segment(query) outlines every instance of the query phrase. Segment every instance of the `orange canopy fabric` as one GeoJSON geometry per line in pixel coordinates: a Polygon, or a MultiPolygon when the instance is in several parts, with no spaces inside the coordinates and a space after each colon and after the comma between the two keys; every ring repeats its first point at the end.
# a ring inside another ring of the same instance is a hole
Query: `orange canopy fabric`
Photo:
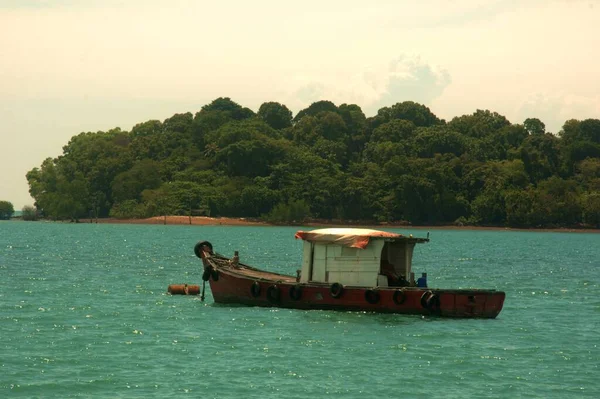
{"type": "Polygon", "coordinates": [[[381,231],[369,229],[341,228],[329,228],[327,229],[320,229],[309,231],[299,231],[295,234],[295,238],[311,242],[330,243],[350,247],[363,249],[366,248],[369,243],[370,238],[400,238],[404,237],[403,235],[381,231]]]}

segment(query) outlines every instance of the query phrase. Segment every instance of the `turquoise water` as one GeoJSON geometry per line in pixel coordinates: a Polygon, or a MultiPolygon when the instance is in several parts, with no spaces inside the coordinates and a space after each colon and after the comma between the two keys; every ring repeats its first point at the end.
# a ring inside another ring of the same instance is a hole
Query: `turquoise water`
{"type": "MultiPolygon", "coordinates": [[[[456,320],[345,312],[284,310],[213,305],[210,291],[204,303],[197,297],[165,295],[169,283],[201,283],[201,264],[192,252],[198,240],[210,240],[218,252],[228,255],[239,249],[243,262],[292,275],[299,266],[301,243],[292,239],[296,228],[263,227],[187,226],[32,223],[11,221],[0,224],[0,397],[57,397],[132,398],[157,397],[224,398],[252,397],[275,398],[337,397],[341,398],[394,397],[427,398],[517,397],[530,398],[600,397],[600,234],[483,231],[431,231],[432,242],[416,247],[414,270],[429,272],[430,286],[446,288],[470,287],[503,289],[508,294],[504,310],[496,320],[456,320]]],[[[424,236],[424,231],[390,230],[424,236]]]]}

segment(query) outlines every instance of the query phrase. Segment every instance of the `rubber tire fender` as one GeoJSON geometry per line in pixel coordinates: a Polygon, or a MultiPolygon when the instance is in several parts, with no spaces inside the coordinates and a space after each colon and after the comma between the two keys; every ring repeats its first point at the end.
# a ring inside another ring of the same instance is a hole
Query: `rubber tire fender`
{"type": "Polygon", "coordinates": [[[339,283],[333,283],[330,287],[330,293],[331,297],[336,298],[337,298],[341,297],[344,292],[344,288],[343,284],[339,283]]]}
{"type": "Polygon", "coordinates": [[[217,282],[219,279],[220,272],[216,269],[212,269],[214,270],[211,270],[210,275],[214,282],[217,282]]]}
{"type": "Polygon", "coordinates": [[[421,296],[420,303],[423,308],[429,310],[428,303],[429,298],[433,295],[432,291],[425,291],[421,296]]]}
{"type": "Polygon", "coordinates": [[[269,286],[266,292],[266,296],[268,301],[272,303],[276,303],[280,301],[281,293],[280,288],[276,285],[272,285],[270,286],[269,286]]]}
{"type": "Polygon", "coordinates": [[[406,298],[406,294],[404,290],[400,289],[397,290],[396,289],[393,295],[393,302],[397,305],[401,305],[405,302],[406,298]]]}
{"type": "Polygon", "coordinates": [[[251,286],[250,289],[250,290],[252,297],[256,298],[260,296],[261,292],[261,287],[259,282],[258,281],[254,281],[251,286]]]}
{"type": "Polygon", "coordinates": [[[440,306],[441,304],[439,295],[435,293],[432,293],[427,300],[427,308],[432,312],[439,312],[440,310],[440,306]]]}
{"type": "Polygon", "coordinates": [[[302,295],[302,286],[297,284],[298,285],[292,285],[289,290],[289,295],[291,299],[296,301],[301,299],[302,295]]]}
{"type": "Polygon", "coordinates": [[[199,258],[202,258],[201,254],[202,248],[205,245],[209,247],[211,254],[213,251],[213,247],[211,243],[207,241],[203,241],[199,242],[195,245],[194,250],[195,255],[199,258]]]}
{"type": "Polygon", "coordinates": [[[370,290],[365,291],[365,298],[368,303],[372,304],[376,304],[378,303],[380,299],[380,295],[378,291],[372,289],[368,289],[370,290]]]}
{"type": "Polygon", "coordinates": [[[209,268],[205,268],[203,273],[202,276],[202,280],[204,281],[208,281],[210,279],[211,275],[211,269],[209,268]]]}

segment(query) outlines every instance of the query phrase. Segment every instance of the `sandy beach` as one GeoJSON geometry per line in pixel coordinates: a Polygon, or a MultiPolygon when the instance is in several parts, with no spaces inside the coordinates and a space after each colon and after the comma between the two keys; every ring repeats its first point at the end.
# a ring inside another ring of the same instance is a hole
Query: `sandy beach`
{"type": "Polygon", "coordinates": [[[180,225],[216,225],[239,226],[269,226],[269,224],[261,221],[251,220],[244,218],[235,218],[221,217],[217,218],[202,216],[158,216],[144,219],[123,219],[109,218],[89,219],[81,219],[80,223],[101,223],[124,224],[137,224],[180,225]]]}
{"type": "MultiPolygon", "coordinates": [[[[320,227],[353,227],[382,229],[386,228],[426,230],[466,230],[499,231],[520,231],[553,232],[594,233],[600,233],[600,229],[572,228],[553,228],[525,229],[504,227],[484,226],[456,226],[452,225],[422,226],[415,226],[404,223],[388,223],[376,224],[347,222],[343,223],[335,221],[327,221],[320,220],[302,223],[301,226],[320,227]]],[[[220,217],[192,216],[157,216],[144,219],[126,219],[106,218],[98,219],[97,223],[127,224],[185,225],[212,226],[216,225],[231,226],[275,226],[272,224],[255,219],[220,217]]],[[[94,219],[81,219],[79,223],[96,223],[94,219]]]]}

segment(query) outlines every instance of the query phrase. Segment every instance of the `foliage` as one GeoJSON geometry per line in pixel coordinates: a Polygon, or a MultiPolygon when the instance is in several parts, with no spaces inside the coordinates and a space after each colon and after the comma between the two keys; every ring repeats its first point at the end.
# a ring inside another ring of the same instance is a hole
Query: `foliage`
{"type": "Polygon", "coordinates": [[[331,101],[323,100],[324,101],[319,101],[312,103],[309,107],[298,112],[298,113],[293,119],[295,123],[299,121],[306,116],[315,116],[322,112],[338,112],[338,108],[331,101]]]}
{"type": "Polygon", "coordinates": [[[286,203],[279,203],[263,218],[271,223],[300,224],[306,220],[310,215],[310,209],[308,204],[303,200],[297,200],[286,203]]]}
{"type": "Polygon", "coordinates": [[[377,115],[387,122],[398,119],[412,122],[416,127],[428,127],[442,122],[432,113],[428,107],[411,101],[404,101],[406,102],[398,103],[390,107],[385,107],[379,110],[377,115]]]}
{"type": "Polygon", "coordinates": [[[367,118],[357,104],[336,105],[328,100],[317,101],[293,116],[285,105],[275,102],[263,102],[257,113],[223,96],[204,106],[196,113],[179,113],[163,121],[151,120],[137,124],[129,132],[116,128],[103,132],[84,132],[76,135],[64,146],[62,155],[45,160],[26,175],[38,214],[45,218],[75,220],[86,217],[142,218],[167,214],[248,217],[263,217],[275,223],[300,223],[308,217],[388,222],[401,221],[416,224],[477,224],[524,227],[598,225],[600,220],[600,119],[567,120],[558,135],[547,132],[544,123],[536,118],[526,118],[522,124],[513,124],[504,116],[489,110],[477,110],[471,114],[454,117],[447,123],[422,104],[406,101],[381,108],[375,116],[367,118]]]}
{"type": "Polygon", "coordinates": [[[22,219],[25,221],[34,221],[38,219],[38,212],[36,208],[30,205],[25,205],[22,209],[22,219]]]}
{"type": "Polygon", "coordinates": [[[14,208],[12,203],[7,201],[0,201],[0,220],[7,220],[11,218],[14,212],[14,208]]]}
{"type": "Polygon", "coordinates": [[[600,192],[594,192],[592,193],[588,193],[583,196],[582,206],[583,210],[583,218],[585,223],[592,227],[600,228],[600,192]]]}
{"type": "Polygon", "coordinates": [[[160,167],[160,163],[149,159],[145,159],[131,166],[133,168],[116,175],[111,185],[113,200],[117,203],[128,200],[137,200],[141,199],[141,194],[144,189],[154,189],[159,187],[161,183],[161,179],[159,173],[160,167]]]}
{"type": "Polygon", "coordinates": [[[292,125],[292,113],[286,106],[276,102],[266,102],[268,103],[263,103],[260,107],[257,115],[271,127],[274,129],[281,129],[289,127],[292,125]]]}

